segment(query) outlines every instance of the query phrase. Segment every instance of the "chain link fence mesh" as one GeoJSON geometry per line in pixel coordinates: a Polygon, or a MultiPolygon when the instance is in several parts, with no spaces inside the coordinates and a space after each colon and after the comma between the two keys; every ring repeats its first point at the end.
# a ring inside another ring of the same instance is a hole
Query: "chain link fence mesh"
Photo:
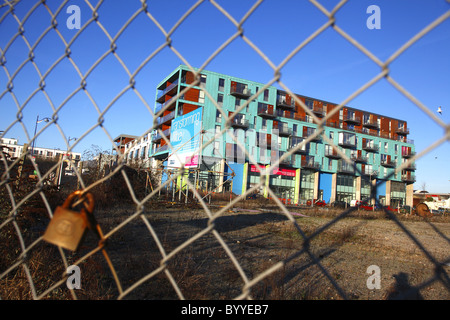
{"type": "MultiPolygon", "coordinates": [[[[153,291],[164,282],[182,300],[195,286],[202,287],[201,278],[189,277],[187,266],[195,266],[196,270],[207,273],[216,268],[218,263],[227,264],[226,270],[238,276],[232,281],[239,290],[233,292],[232,299],[251,299],[258,285],[271,286],[272,292],[276,290],[274,284],[268,284],[268,280],[301,257],[306,257],[311,265],[317,268],[315,276],[323,278],[340,298],[349,298],[345,285],[340,283],[335,271],[322,261],[323,253],[318,253],[310,243],[354,213],[354,208],[343,210],[332,219],[312,232],[307,232],[306,228],[278,198],[269,187],[268,192],[279,215],[267,219],[280,219],[281,215],[301,245],[279,260],[264,264],[257,271],[249,272],[236,247],[224,233],[218,222],[239,203],[264,183],[264,179],[257,185],[219,207],[212,207],[188,180],[189,189],[196,200],[196,207],[168,208],[172,218],[176,220],[176,210],[196,210],[205,223],[201,230],[184,238],[176,234],[176,242],[168,243],[172,222],[155,219],[152,213],[165,208],[160,199],[161,191],[183,174],[182,170],[172,173],[164,184],[142,191],[142,180],[137,191],[135,182],[141,178],[127,169],[126,160],[116,144],[105,120],[107,115],[124,95],[133,93],[154,119],[153,125],[140,138],[157,128],[156,119],[167,107],[161,109],[155,116],[153,105],[136,86],[138,73],[165,49],[169,49],[184,65],[189,66],[196,77],[196,82],[186,87],[180,95],[198,83],[200,73],[237,38],[241,38],[273,71],[273,78],[252,97],[259,96],[269,85],[277,84],[293,97],[297,97],[283,81],[282,72],[291,59],[326,30],[332,29],[360,51],[381,70],[378,74],[350,95],[322,119],[310,111],[300,99],[294,98],[319,125],[317,132],[306,140],[304,144],[320,135],[324,142],[331,145],[347,163],[353,164],[352,160],[339,150],[327,136],[323,135],[323,128],[330,117],[357,96],[382,79],[386,79],[390,84],[430,117],[445,132],[441,138],[397,168],[397,173],[450,138],[449,126],[396,81],[389,73],[390,65],[414,44],[450,17],[450,9],[444,12],[387,59],[383,61],[339,27],[336,15],[348,1],[340,1],[330,12],[319,1],[309,0],[326,18],[326,22],[300,43],[279,65],[275,64],[244,32],[246,22],[264,1],[256,1],[240,21],[235,18],[216,1],[199,0],[192,5],[171,29],[165,29],[152,12],[152,3],[145,1],[127,2],[126,6],[133,7],[135,12],[125,19],[114,35],[101,23],[104,18],[98,9],[111,4],[107,1],[84,1],[90,9],[89,18],[69,41],[62,33],[67,17],[63,14],[72,1],[63,1],[52,11],[45,1],[27,2],[28,11],[24,17],[16,15],[15,6],[26,5],[21,1],[4,1],[0,6],[0,26],[15,21],[17,32],[2,30],[2,37],[10,37],[0,49],[0,65],[7,80],[0,92],[0,103],[3,113],[16,112],[16,117],[0,135],[5,138],[13,127],[22,126],[29,146],[46,130],[56,127],[70,152],[93,131],[100,130],[105,134],[118,155],[117,165],[108,172],[92,179],[88,178],[76,166],[74,171],[79,188],[86,192],[93,191],[117,179],[129,198],[126,214],[97,217],[100,225],[106,229],[101,241],[85,247],[77,255],[55,247],[52,252],[42,239],[43,229],[52,217],[56,205],[60,205],[68,194],[61,190],[48,188],[47,182],[61,166],[63,159],[51,164],[45,171],[33,161],[30,150],[22,157],[12,160],[1,150],[1,233],[2,261],[0,275],[3,298],[8,298],[8,287],[20,287],[20,295],[12,298],[40,299],[77,297],[81,295],[88,298],[157,298],[174,297],[162,294],[155,297],[142,289],[151,282],[153,291]],[[223,14],[234,27],[233,34],[212,53],[197,70],[191,67],[190,58],[179,52],[172,38],[175,33],[198,7],[207,5],[223,14]],[[163,40],[133,71],[119,54],[117,43],[136,19],[146,19],[160,31],[163,40]],[[68,103],[76,98],[78,93],[83,93],[97,113],[95,123],[80,134],[75,142],[71,144],[58,120],[68,103]],[[90,79],[91,73],[112,57],[123,67],[125,85],[104,108],[100,107],[90,79]],[[92,56],[92,65],[80,67],[72,52],[72,47],[86,30],[94,27],[107,38],[109,47],[99,58],[92,56]],[[54,101],[47,80],[62,64],[68,62],[79,78],[80,85],[60,102],[54,101]],[[52,109],[52,117],[38,132],[30,133],[23,121],[23,114],[32,99],[39,97],[52,109]],[[89,281],[101,287],[105,282],[108,289],[99,296],[89,296],[88,290],[66,289],[66,283],[70,275],[66,271],[69,266],[83,266],[82,279],[90,273],[89,281]],[[20,74],[30,68],[38,75],[37,85],[25,101],[18,99],[16,94],[18,83],[27,81],[20,74]],[[45,44],[48,37],[56,38],[64,46],[55,59],[49,60],[35,54],[36,48],[45,44]],[[214,248],[224,254],[215,260],[204,257],[199,262],[194,253],[185,254],[206,240],[215,244],[214,248]],[[22,64],[10,66],[6,58],[8,51],[20,41],[27,55],[22,64]],[[30,22],[37,13],[46,15],[41,34],[32,42],[28,37],[29,29],[36,27],[30,22]],[[36,175],[31,184],[17,179],[17,169],[27,161],[36,175]],[[144,272],[138,276],[131,276],[139,260],[142,264],[144,272]],[[140,252],[131,253],[127,240],[140,252]],[[133,240],[133,235],[141,237],[144,231],[147,236],[133,240]],[[107,218],[109,228],[104,227],[107,218]]],[[[400,229],[431,265],[432,275],[412,288],[419,291],[437,282],[441,284],[444,292],[450,292],[450,281],[445,267],[450,261],[450,257],[435,257],[397,215],[385,209],[386,218],[400,229]]],[[[245,108],[252,98],[229,116],[205,89],[205,98],[211,100],[228,120],[245,108]]],[[[251,162],[257,164],[238,139],[234,138],[251,162]]],[[[278,162],[294,153],[302,144],[282,156],[278,162]]],[[[448,242],[448,236],[433,225],[440,236],[448,242]]],[[[202,149],[214,142],[214,137],[203,143],[202,149]]],[[[215,136],[222,136],[231,125],[227,121],[227,128],[215,136]]],[[[170,140],[159,130],[171,150],[170,140]]]]}

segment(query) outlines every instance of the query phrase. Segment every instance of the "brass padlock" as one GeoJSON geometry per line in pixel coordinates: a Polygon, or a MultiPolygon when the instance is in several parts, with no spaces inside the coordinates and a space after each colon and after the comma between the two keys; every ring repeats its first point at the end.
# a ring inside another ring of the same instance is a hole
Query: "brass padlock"
{"type": "Polygon", "coordinates": [[[94,229],[92,224],[95,220],[92,213],[94,208],[94,201],[91,193],[87,193],[82,196],[87,198],[83,200],[83,204],[87,202],[86,209],[82,208],[79,212],[69,209],[76,198],[81,196],[82,192],[79,190],[70,194],[62,206],[57,207],[44,235],[43,239],[48,242],[72,251],[76,251],[81,243],[88,227],[94,229]]]}

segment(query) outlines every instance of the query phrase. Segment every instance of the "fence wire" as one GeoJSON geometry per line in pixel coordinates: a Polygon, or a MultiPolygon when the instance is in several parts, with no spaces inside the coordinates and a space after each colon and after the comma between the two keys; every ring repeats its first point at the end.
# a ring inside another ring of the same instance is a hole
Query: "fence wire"
{"type": "MultiPolygon", "coordinates": [[[[115,290],[109,297],[126,298],[132,293],[139,297],[140,289],[149,281],[162,278],[168,281],[179,299],[184,299],[186,293],[179,277],[171,266],[184,252],[205,237],[214,242],[224,251],[229,265],[239,276],[239,292],[232,297],[238,299],[253,299],[252,290],[301,256],[307,257],[312,265],[318,268],[320,276],[324,277],[341,298],[351,298],[332,270],[322,262],[322,256],[312,248],[311,242],[354,212],[354,208],[344,210],[329,222],[312,232],[307,232],[301,222],[293,216],[290,210],[269,187],[268,194],[286,220],[294,229],[302,248],[250,275],[238,256],[235,248],[216,224],[239,203],[265,184],[265,176],[262,171],[260,182],[241,195],[233,198],[220,207],[211,206],[204,195],[187,179],[188,188],[207,221],[204,228],[179,244],[168,246],[164,235],[159,232],[159,222],[151,220],[152,204],[161,198],[159,194],[186,171],[173,172],[164,183],[143,194],[134,189],[134,178],[127,169],[125,155],[121,153],[105,121],[105,116],[121,97],[132,91],[154,119],[153,125],[136,140],[144,137],[157,128],[156,118],[171,106],[165,106],[154,115],[153,101],[147,101],[136,86],[138,73],[166,49],[174,53],[182,63],[190,68],[196,80],[182,90],[174,100],[199,83],[201,72],[237,38],[242,39],[273,71],[273,77],[230,116],[205,89],[205,95],[216,107],[227,121],[224,129],[201,145],[202,150],[226,132],[233,118],[268,87],[277,84],[290,95],[318,125],[319,130],[295,148],[290,150],[268,169],[268,171],[318,136],[328,144],[350,165],[355,164],[324,134],[324,127],[331,117],[359,95],[382,79],[386,79],[390,84],[432,119],[444,132],[442,137],[395,169],[398,172],[450,139],[450,127],[392,77],[389,66],[414,44],[450,17],[450,9],[444,12],[384,61],[379,58],[340,27],[336,15],[348,1],[342,0],[330,11],[317,0],[309,0],[326,18],[326,22],[300,43],[277,66],[244,32],[246,22],[264,1],[256,1],[239,21],[216,1],[199,0],[192,5],[171,29],[165,29],[152,12],[151,2],[144,1],[126,2],[136,10],[120,28],[116,34],[111,34],[102,22],[104,18],[98,9],[112,4],[107,1],[100,1],[96,4],[86,0],[85,4],[90,8],[89,18],[69,41],[62,34],[66,18],[61,16],[72,1],[63,1],[54,12],[44,1],[27,2],[28,11],[22,19],[17,16],[14,8],[24,2],[4,0],[0,7],[0,27],[11,19],[17,23],[17,30],[0,50],[0,65],[7,79],[0,94],[0,101],[10,99],[16,107],[16,117],[0,136],[5,139],[14,126],[22,126],[28,145],[32,145],[43,132],[56,127],[70,152],[90,134],[96,130],[102,130],[118,155],[117,162],[108,173],[89,181],[79,168],[73,167],[81,191],[88,192],[117,177],[122,179],[131,198],[128,208],[133,210],[107,230],[98,245],[83,251],[83,255],[75,255],[59,248],[48,267],[62,272],[45,283],[37,275],[35,257],[43,248],[42,232],[37,237],[33,230],[37,225],[35,214],[29,207],[42,209],[48,223],[54,212],[55,202],[62,203],[64,199],[58,190],[48,193],[46,181],[51,178],[63,162],[62,158],[45,172],[34,162],[29,149],[24,157],[11,160],[1,149],[1,177],[0,184],[3,208],[1,214],[2,252],[6,252],[0,271],[0,279],[3,292],[20,277],[27,283],[22,287],[23,297],[35,299],[56,298],[55,293],[64,289],[69,276],[65,271],[70,265],[81,266],[102,252],[107,265],[95,264],[93,268],[101,269],[94,277],[101,278],[111,276],[115,290]],[[349,96],[323,118],[317,117],[294,93],[283,80],[282,74],[288,63],[312,41],[330,28],[361,52],[379,68],[379,73],[349,96]],[[225,16],[234,27],[234,33],[225,41],[197,68],[190,65],[189,56],[183,55],[172,40],[174,34],[198,7],[207,4],[225,16]],[[124,273],[132,273],[132,268],[115,252],[111,252],[107,242],[118,243],[123,231],[138,224],[144,226],[153,244],[152,249],[159,257],[144,275],[130,282],[124,273]],[[117,51],[117,43],[132,23],[139,18],[148,19],[160,32],[165,41],[153,51],[132,71],[117,51]],[[115,58],[125,72],[127,85],[103,108],[99,106],[90,87],[89,77],[104,61],[115,58]],[[71,144],[58,120],[65,107],[79,92],[87,96],[97,114],[97,121],[71,144]],[[72,53],[72,46],[87,29],[96,26],[109,40],[109,47],[84,73],[72,53]],[[45,80],[64,62],[69,62],[79,77],[80,85],[59,104],[54,102],[45,80]],[[23,114],[29,103],[38,94],[43,96],[53,112],[51,119],[37,132],[30,133],[24,123],[23,114]],[[65,48],[59,58],[45,63],[45,68],[40,65],[34,50],[51,35],[58,37],[65,48]],[[16,92],[21,72],[33,68],[39,79],[38,84],[24,102],[20,102],[16,92]],[[17,167],[29,160],[37,178],[26,188],[18,188],[16,184],[17,167]],[[6,58],[8,51],[19,41],[25,44],[28,57],[19,65],[11,68],[6,58]],[[47,20],[42,20],[44,30],[33,43],[28,38],[27,31],[34,27],[26,23],[37,13],[47,12],[47,20]],[[24,219],[31,219],[31,224],[24,224],[24,219]]],[[[413,289],[421,290],[437,282],[443,285],[445,291],[450,292],[450,281],[445,267],[450,261],[450,256],[436,258],[397,215],[385,209],[384,213],[414,244],[432,266],[432,275],[413,289]]],[[[258,164],[237,138],[232,137],[252,164],[258,164]]],[[[177,154],[165,133],[157,129],[173,154],[177,154]]],[[[70,288],[70,295],[76,299],[80,292],[70,288]]],[[[448,236],[436,229],[437,234],[448,240],[448,236]]]]}

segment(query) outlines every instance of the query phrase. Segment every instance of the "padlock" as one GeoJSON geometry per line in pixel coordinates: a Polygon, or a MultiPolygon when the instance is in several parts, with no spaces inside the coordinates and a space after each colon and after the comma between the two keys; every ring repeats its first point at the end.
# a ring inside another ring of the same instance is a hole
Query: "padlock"
{"type": "Polygon", "coordinates": [[[70,209],[73,202],[77,197],[81,197],[82,191],[78,190],[69,195],[63,205],[56,208],[53,216],[44,234],[43,239],[48,242],[72,251],[76,251],[84,238],[87,228],[90,228],[96,231],[93,225],[96,222],[93,216],[94,202],[92,194],[88,193],[82,195],[84,197],[83,204],[87,203],[86,209],[82,208],[79,212],[70,209]]]}

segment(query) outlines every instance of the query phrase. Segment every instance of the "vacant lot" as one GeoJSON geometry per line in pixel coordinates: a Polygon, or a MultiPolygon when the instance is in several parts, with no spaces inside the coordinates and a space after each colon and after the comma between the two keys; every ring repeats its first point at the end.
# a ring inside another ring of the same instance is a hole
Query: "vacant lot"
{"type": "MultiPolygon", "coordinates": [[[[140,215],[128,220],[135,212],[132,207],[97,210],[96,217],[105,234],[109,233],[107,251],[116,270],[124,291],[145,278],[145,280],[124,295],[124,299],[179,299],[174,284],[185,299],[229,299],[238,297],[248,290],[252,299],[378,299],[405,298],[449,300],[450,296],[449,275],[450,217],[436,216],[428,219],[398,215],[393,219],[382,212],[353,211],[343,217],[339,211],[328,209],[288,208],[302,232],[275,206],[259,202],[241,202],[214,219],[213,226],[201,206],[164,203],[149,204],[140,215]],[[368,267],[376,265],[380,271],[380,289],[369,289],[366,282],[372,274],[367,273],[368,267]],[[181,247],[187,241],[192,241],[165,261],[162,257],[181,247]],[[278,267],[256,282],[251,281],[272,267],[278,267]],[[245,288],[245,278],[252,284],[245,288]],[[231,254],[241,270],[232,262],[231,254]],[[310,240],[305,242],[304,235],[310,240]],[[437,275],[441,280],[434,280],[437,275]]],[[[82,290],[76,290],[77,297],[83,299],[116,299],[120,294],[101,251],[81,262],[82,290]]],[[[27,263],[38,295],[60,279],[64,270],[60,254],[55,247],[42,241],[28,255],[27,263]]],[[[0,281],[0,294],[3,299],[27,299],[32,298],[28,278],[22,268],[18,268],[0,281]]],[[[79,252],[67,255],[69,265],[97,246],[97,240],[91,232],[86,238],[79,252]]],[[[63,284],[44,297],[54,299],[70,299],[70,293],[63,284]]],[[[226,203],[215,203],[209,208],[213,214],[221,210],[226,203]]],[[[8,262],[3,254],[3,267],[9,267],[15,258],[8,262]]],[[[8,245],[9,254],[17,244],[11,241],[8,245]]],[[[35,226],[33,230],[38,234],[44,230],[35,226]]]]}
{"type": "MultiPolygon", "coordinates": [[[[303,214],[304,216],[292,215],[305,236],[313,236],[308,244],[291,221],[276,207],[253,205],[245,204],[246,209],[241,207],[226,211],[214,220],[214,231],[206,232],[167,261],[168,268],[184,297],[190,299],[220,299],[235,298],[242,293],[245,277],[250,281],[280,261],[286,262],[281,267],[251,287],[251,296],[256,299],[380,299],[397,298],[450,299],[450,291],[447,274],[450,269],[446,264],[440,264],[447,287],[440,280],[424,285],[434,277],[436,266],[432,259],[442,262],[449,258],[450,246],[450,225],[448,217],[434,217],[428,220],[418,217],[397,216],[402,227],[383,212],[355,211],[338,220],[340,212],[324,209],[309,209],[289,208],[290,212],[303,214]],[[377,265],[381,272],[380,289],[368,290],[367,285],[367,267],[377,265]],[[240,273],[219,240],[223,240],[237,261],[245,275],[240,273]],[[406,296],[398,296],[406,292],[413,293],[406,296]]],[[[121,281],[132,283],[160,266],[161,254],[143,221],[138,218],[111,237],[110,252],[122,260],[121,281]],[[127,263],[123,265],[124,256],[127,263]]],[[[145,215],[167,254],[207,228],[209,219],[203,209],[189,207],[158,206],[145,211],[145,215]]],[[[172,299],[177,297],[165,274],[161,272],[130,293],[129,298],[172,299]]],[[[218,205],[210,208],[213,214],[222,208],[218,205]]]]}

